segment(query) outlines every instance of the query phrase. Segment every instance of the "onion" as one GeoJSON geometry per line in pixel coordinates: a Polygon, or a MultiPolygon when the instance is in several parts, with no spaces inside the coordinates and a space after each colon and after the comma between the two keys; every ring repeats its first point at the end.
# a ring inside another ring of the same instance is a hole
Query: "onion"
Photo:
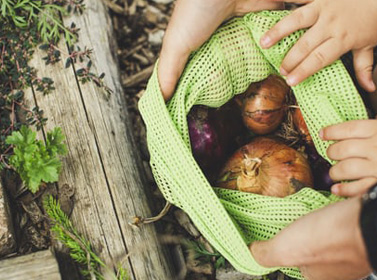
{"type": "Polygon", "coordinates": [[[311,171],[307,161],[299,152],[276,140],[265,137],[258,137],[235,152],[227,162],[221,171],[217,184],[218,187],[271,196],[282,197],[292,194],[296,192],[303,187],[313,186],[313,181],[311,171]]]}
{"type": "Polygon", "coordinates": [[[195,159],[209,181],[213,181],[217,175],[221,166],[230,155],[238,148],[246,143],[248,138],[248,132],[242,122],[241,113],[238,106],[233,99],[220,107],[215,109],[204,106],[194,106],[189,113],[187,118],[188,122],[189,133],[192,151],[195,159]]]}
{"type": "Polygon", "coordinates": [[[188,127],[192,151],[195,159],[205,175],[210,176],[212,173],[217,171],[219,167],[219,161],[221,161],[224,156],[224,147],[223,142],[220,141],[218,133],[215,128],[214,122],[210,119],[209,108],[204,106],[194,106],[188,115],[188,127]]]}
{"type": "Polygon", "coordinates": [[[331,187],[334,183],[331,178],[329,174],[329,171],[331,167],[331,164],[324,159],[321,155],[319,155],[315,147],[313,142],[310,142],[305,144],[305,151],[308,156],[309,161],[312,168],[313,175],[314,181],[314,185],[315,189],[321,190],[325,190],[329,191],[331,187]]]}
{"type": "Polygon", "coordinates": [[[314,183],[315,189],[319,190],[323,190],[330,191],[331,187],[334,183],[329,174],[330,168],[331,168],[331,164],[321,157],[319,157],[319,158],[312,166],[313,175],[314,179],[314,183]]]}
{"type": "Polygon", "coordinates": [[[312,143],[313,141],[308,129],[308,128],[304,119],[301,111],[300,108],[296,108],[293,110],[295,110],[293,114],[293,121],[296,128],[305,142],[308,143],[312,143]]]}
{"type": "Polygon", "coordinates": [[[286,108],[285,103],[286,97],[290,89],[283,79],[275,75],[270,75],[268,78],[260,82],[252,83],[244,94],[242,101],[242,110],[243,120],[246,126],[253,132],[260,135],[268,134],[276,129],[280,125],[284,118],[286,108]]]}

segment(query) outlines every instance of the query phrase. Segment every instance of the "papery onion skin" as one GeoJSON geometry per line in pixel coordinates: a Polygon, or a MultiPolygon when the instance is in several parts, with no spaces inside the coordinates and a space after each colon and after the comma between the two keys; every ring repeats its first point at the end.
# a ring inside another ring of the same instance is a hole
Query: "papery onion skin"
{"type": "Polygon", "coordinates": [[[294,108],[293,117],[293,121],[295,126],[305,143],[313,143],[313,140],[309,132],[309,130],[306,123],[304,119],[300,108],[294,108]]]}
{"type": "Polygon", "coordinates": [[[238,150],[233,154],[222,169],[218,178],[217,183],[218,187],[230,189],[270,196],[283,197],[294,193],[299,190],[298,185],[305,187],[313,187],[313,179],[310,167],[305,157],[295,150],[277,140],[265,137],[259,137],[254,139],[249,143],[238,150]]]}
{"type": "Polygon", "coordinates": [[[272,132],[277,129],[284,119],[286,108],[285,103],[287,94],[289,93],[290,89],[283,79],[275,75],[271,75],[263,81],[251,84],[244,94],[242,100],[242,110],[243,120],[246,126],[253,132],[259,135],[264,135],[272,132]]]}

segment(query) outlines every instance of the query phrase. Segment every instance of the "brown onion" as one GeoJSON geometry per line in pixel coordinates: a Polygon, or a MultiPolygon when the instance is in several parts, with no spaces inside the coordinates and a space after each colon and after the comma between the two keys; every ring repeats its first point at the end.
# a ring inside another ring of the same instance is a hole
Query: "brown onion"
{"type": "Polygon", "coordinates": [[[308,129],[308,128],[304,119],[301,111],[300,108],[295,108],[293,114],[293,121],[296,128],[303,139],[306,143],[312,143],[313,141],[308,129]]]}
{"type": "Polygon", "coordinates": [[[227,162],[223,168],[217,181],[217,186],[224,188],[237,190],[270,196],[283,197],[294,193],[303,187],[313,187],[313,180],[311,170],[307,161],[299,152],[288,146],[276,140],[265,137],[257,137],[248,144],[237,150],[227,162]]]}
{"type": "Polygon", "coordinates": [[[242,110],[243,120],[246,126],[253,132],[260,135],[268,134],[276,129],[280,125],[284,118],[285,112],[285,104],[286,96],[290,89],[283,79],[275,75],[270,75],[268,78],[260,82],[252,83],[244,94],[242,101],[242,110]]]}

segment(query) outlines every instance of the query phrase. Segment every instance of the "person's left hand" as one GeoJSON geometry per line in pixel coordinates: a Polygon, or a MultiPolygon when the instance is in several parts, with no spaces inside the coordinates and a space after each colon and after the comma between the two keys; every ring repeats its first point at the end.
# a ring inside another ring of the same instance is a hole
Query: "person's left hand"
{"type": "Polygon", "coordinates": [[[267,267],[299,267],[305,278],[311,280],[355,280],[360,279],[370,274],[372,270],[367,259],[367,254],[360,230],[359,221],[361,206],[360,198],[357,197],[333,204],[302,217],[280,232],[272,240],[254,242],[249,246],[252,254],[257,262],[261,265],[267,267]]]}
{"type": "Polygon", "coordinates": [[[338,161],[330,170],[330,176],[334,182],[349,180],[354,180],[347,183],[339,183],[332,186],[332,193],[343,196],[353,196],[363,194],[373,185],[377,182],[377,120],[355,120],[331,126],[323,129],[320,133],[321,140],[336,140],[337,142],[333,144],[328,148],[327,153],[330,159],[338,161]]]}

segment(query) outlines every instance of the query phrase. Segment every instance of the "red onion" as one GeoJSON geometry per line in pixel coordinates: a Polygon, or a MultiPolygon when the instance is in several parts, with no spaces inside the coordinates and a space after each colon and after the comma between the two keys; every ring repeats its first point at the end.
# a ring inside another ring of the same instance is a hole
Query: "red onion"
{"type": "Polygon", "coordinates": [[[219,161],[221,161],[224,155],[224,144],[220,141],[218,133],[215,128],[214,123],[210,118],[209,113],[209,108],[204,106],[194,106],[188,115],[188,123],[189,133],[193,155],[199,165],[205,174],[209,177],[212,172],[216,172],[219,166],[219,161]]]}

